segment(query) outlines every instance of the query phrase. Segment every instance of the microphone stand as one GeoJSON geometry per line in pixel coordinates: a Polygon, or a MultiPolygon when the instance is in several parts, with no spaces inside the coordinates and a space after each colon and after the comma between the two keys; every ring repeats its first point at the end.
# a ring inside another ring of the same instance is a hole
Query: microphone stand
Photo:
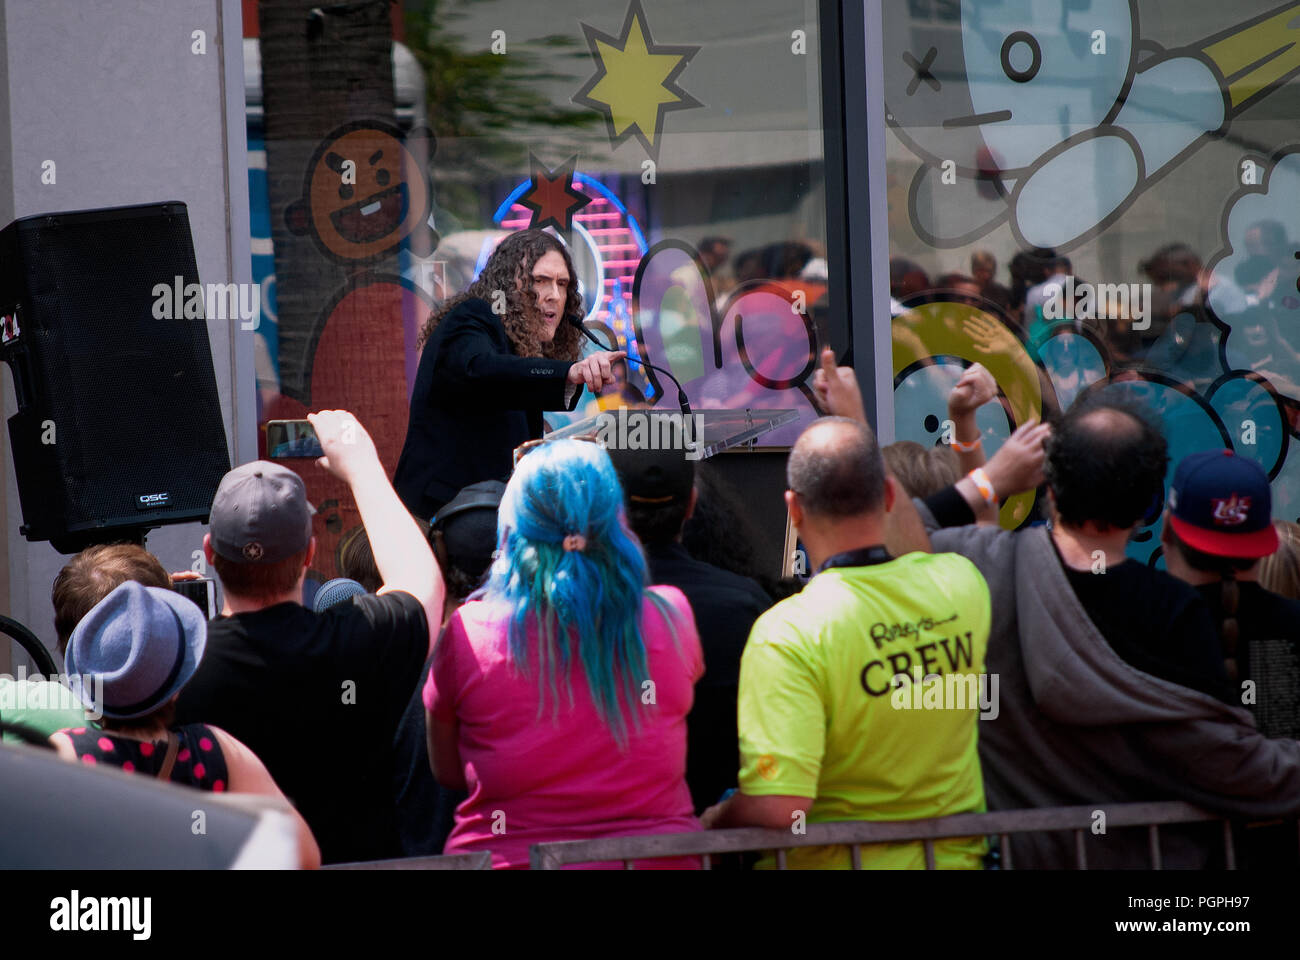
{"type": "MultiPolygon", "coordinates": [[[[660,367],[637,358],[624,357],[630,363],[635,363],[660,373],[670,381],[678,389],[678,403],[683,414],[691,417],[691,411],[686,393],[679,382],[672,374],[660,367]]],[[[567,315],[566,321],[581,331],[586,337],[603,351],[607,351],[609,349],[592,333],[585,326],[580,318],[574,315],[567,315]]]]}

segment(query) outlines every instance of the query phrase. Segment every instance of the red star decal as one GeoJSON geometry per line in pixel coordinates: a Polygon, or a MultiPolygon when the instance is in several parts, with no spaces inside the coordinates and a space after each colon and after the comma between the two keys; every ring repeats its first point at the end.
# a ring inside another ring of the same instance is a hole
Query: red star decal
{"type": "Polygon", "coordinates": [[[532,212],[529,228],[541,229],[551,225],[566,234],[572,230],[572,218],[577,211],[591,202],[591,198],[575,189],[572,184],[578,156],[573,156],[554,171],[548,169],[530,153],[531,179],[530,189],[517,201],[532,212]]]}

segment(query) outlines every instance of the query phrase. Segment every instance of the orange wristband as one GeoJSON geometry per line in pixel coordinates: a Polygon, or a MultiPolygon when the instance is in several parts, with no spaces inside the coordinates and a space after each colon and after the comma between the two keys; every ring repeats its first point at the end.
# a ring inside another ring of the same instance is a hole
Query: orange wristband
{"type": "Polygon", "coordinates": [[[994,488],[983,468],[975,468],[968,475],[986,504],[995,509],[998,509],[999,502],[994,488]]]}

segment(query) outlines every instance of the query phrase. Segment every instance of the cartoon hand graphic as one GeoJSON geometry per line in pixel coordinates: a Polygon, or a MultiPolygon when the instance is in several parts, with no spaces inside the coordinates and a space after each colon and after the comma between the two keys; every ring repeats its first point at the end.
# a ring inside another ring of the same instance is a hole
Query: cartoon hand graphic
{"type": "Polygon", "coordinates": [[[970,313],[962,322],[962,330],[975,350],[982,354],[989,355],[1004,354],[1019,346],[1014,334],[1004,326],[989,318],[977,313],[970,313]]]}

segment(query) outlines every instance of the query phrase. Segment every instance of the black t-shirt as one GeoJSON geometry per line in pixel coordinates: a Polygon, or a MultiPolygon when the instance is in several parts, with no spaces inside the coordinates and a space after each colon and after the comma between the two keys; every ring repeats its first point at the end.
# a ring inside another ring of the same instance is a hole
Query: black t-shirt
{"type": "Polygon", "coordinates": [[[296,603],[283,603],[254,612],[216,618],[209,623],[207,644],[197,672],[182,690],[178,703],[177,724],[204,722],[223,728],[253,749],[313,830],[325,863],[400,857],[391,790],[393,736],[428,654],[428,629],[422,605],[408,593],[396,592],[378,596],[362,596],[318,614],[296,603]]]}
{"type": "MultiPolygon", "coordinates": [[[[1249,680],[1254,684],[1253,697],[1243,697],[1246,688],[1240,687],[1236,702],[1252,710],[1258,728],[1267,736],[1273,738],[1300,738],[1300,602],[1270,592],[1256,582],[1238,582],[1239,598],[1237,611],[1238,639],[1235,652],[1239,685],[1249,680]]],[[[1214,624],[1219,625],[1223,619],[1222,584],[1215,582],[1197,588],[1209,606],[1214,624]]],[[[1225,649],[1225,654],[1232,656],[1234,651],[1225,649]]]]}
{"type": "Polygon", "coordinates": [[[1208,694],[1225,702],[1241,705],[1229,686],[1224,668],[1222,647],[1207,605],[1192,587],[1166,573],[1130,559],[1106,568],[1104,573],[1073,570],[1061,562],[1065,575],[1084,609],[1113,650],[1130,665],[1146,673],[1208,694]]]}
{"type": "Polygon", "coordinates": [[[704,657],[705,674],[696,685],[693,709],[688,716],[688,745],[686,778],[697,813],[717,802],[724,791],[737,785],[739,765],[737,706],[740,658],[754,622],[773,602],[755,581],[693,558],[679,543],[646,549],[651,583],[671,585],[681,590],[692,607],[704,657]]]}
{"type": "MultiPolygon", "coordinates": [[[[1207,604],[1189,584],[1131,559],[1106,568],[1104,573],[1073,570],[1064,563],[1054,539],[1049,536],[1058,561],[1086,614],[1113,650],[1126,662],[1143,672],[1208,694],[1239,707],[1241,699],[1230,686],[1224,668],[1222,646],[1207,604]]],[[[924,500],[940,527],[959,526],[975,521],[974,512],[953,485],[924,500]]]]}

